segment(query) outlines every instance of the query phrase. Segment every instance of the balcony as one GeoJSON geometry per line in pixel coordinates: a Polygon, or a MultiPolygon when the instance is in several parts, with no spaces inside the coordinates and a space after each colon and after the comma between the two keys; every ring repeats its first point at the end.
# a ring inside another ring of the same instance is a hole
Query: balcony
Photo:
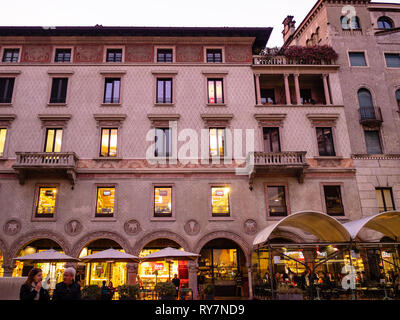
{"type": "Polygon", "coordinates": [[[380,126],[383,121],[383,120],[380,107],[363,107],[359,109],[360,117],[360,124],[373,127],[380,126]]]}
{"type": "Polygon", "coordinates": [[[289,151],[287,152],[253,152],[249,154],[248,159],[248,164],[254,163],[254,166],[250,175],[250,186],[252,186],[253,181],[256,176],[260,176],[271,173],[288,175],[298,177],[299,183],[303,183],[304,177],[304,172],[308,167],[305,156],[307,152],[303,151],[298,152],[296,151],[289,151]]]}
{"type": "Polygon", "coordinates": [[[254,56],[253,57],[253,64],[256,65],[266,65],[271,66],[278,65],[333,65],[332,61],[328,61],[316,59],[293,58],[288,58],[285,56],[266,56],[256,55],[254,56]]]}
{"type": "Polygon", "coordinates": [[[37,176],[57,176],[67,178],[74,186],[76,179],[77,155],[73,152],[47,153],[43,152],[16,152],[17,157],[16,162],[13,166],[13,168],[17,173],[20,184],[24,184],[25,180],[30,177],[37,176]]]}

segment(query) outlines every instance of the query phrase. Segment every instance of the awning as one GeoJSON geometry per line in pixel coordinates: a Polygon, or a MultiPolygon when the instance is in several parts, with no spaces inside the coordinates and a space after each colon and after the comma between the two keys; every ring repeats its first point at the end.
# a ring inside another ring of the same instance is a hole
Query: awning
{"type": "Polygon", "coordinates": [[[321,212],[309,211],[302,211],[288,216],[274,224],[267,227],[258,233],[253,242],[254,246],[262,244],[267,241],[272,233],[280,227],[293,227],[312,234],[322,241],[327,242],[346,242],[350,241],[350,235],[346,228],[336,219],[328,215],[321,212]]]}
{"type": "Polygon", "coordinates": [[[396,211],[386,212],[377,214],[372,216],[353,221],[343,224],[343,225],[348,231],[352,238],[355,239],[363,228],[368,228],[381,233],[386,236],[391,238],[395,240],[400,240],[400,212],[396,211]]]}
{"type": "Polygon", "coordinates": [[[90,262],[109,262],[107,261],[114,262],[138,262],[139,258],[136,256],[117,250],[110,248],[112,249],[108,249],[89,255],[80,258],[81,261],[89,263],[90,262]]]}
{"type": "Polygon", "coordinates": [[[41,262],[49,262],[47,263],[54,262],[76,262],[80,260],[75,258],[74,258],[57,251],[53,249],[51,249],[44,251],[40,252],[15,258],[12,260],[20,261],[41,262]]]}

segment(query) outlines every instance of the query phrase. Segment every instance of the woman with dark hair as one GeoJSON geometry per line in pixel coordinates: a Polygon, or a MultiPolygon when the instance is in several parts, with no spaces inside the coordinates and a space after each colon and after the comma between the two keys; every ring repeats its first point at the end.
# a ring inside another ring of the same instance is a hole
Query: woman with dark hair
{"type": "Polygon", "coordinates": [[[21,286],[20,293],[20,300],[25,301],[31,301],[35,300],[44,301],[50,301],[49,292],[42,287],[42,270],[38,268],[34,268],[29,271],[27,281],[21,286]]]}

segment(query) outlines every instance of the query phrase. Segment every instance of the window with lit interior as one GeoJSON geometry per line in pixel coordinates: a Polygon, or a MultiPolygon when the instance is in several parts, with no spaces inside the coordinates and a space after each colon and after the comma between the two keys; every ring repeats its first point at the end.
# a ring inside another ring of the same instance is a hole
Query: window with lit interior
{"type": "Polygon", "coordinates": [[[220,186],[222,187],[212,187],[211,190],[212,195],[210,196],[212,197],[211,202],[212,212],[212,216],[219,217],[230,216],[230,199],[229,201],[230,188],[225,186],[220,186]]]}
{"type": "Polygon", "coordinates": [[[57,192],[57,188],[53,187],[40,187],[38,190],[38,194],[36,204],[36,217],[53,217],[53,216],[55,212],[56,200],[57,192]]]}
{"type": "Polygon", "coordinates": [[[97,217],[110,217],[114,215],[115,199],[115,187],[98,187],[97,190],[96,214],[97,217]]]}
{"type": "Polygon", "coordinates": [[[154,217],[171,217],[172,215],[172,187],[154,187],[154,217]]]}

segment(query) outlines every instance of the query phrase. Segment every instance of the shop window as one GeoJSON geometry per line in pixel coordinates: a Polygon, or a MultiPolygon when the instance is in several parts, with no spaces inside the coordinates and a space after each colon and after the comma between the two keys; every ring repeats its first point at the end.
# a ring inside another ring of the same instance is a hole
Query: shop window
{"type": "Polygon", "coordinates": [[[334,156],[336,155],[334,146],[333,137],[333,133],[332,128],[327,127],[325,128],[316,128],[318,147],[320,157],[321,156],[334,156]]]}
{"type": "Polygon", "coordinates": [[[262,89],[261,92],[261,104],[276,104],[275,95],[274,89],[262,89]]]}
{"type": "Polygon", "coordinates": [[[0,157],[2,157],[4,156],[5,144],[7,133],[7,128],[0,128],[0,157]]]}
{"type": "Polygon", "coordinates": [[[158,78],[157,81],[157,92],[156,103],[172,103],[172,78],[158,78]]]}
{"type": "Polygon", "coordinates": [[[105,81],[104,103],[119,103],[120,101],[120,85],[121,79],[119,78],[106,78],[105,81]]]}
{"type": "Polygon", "coordinates": [[[206,49],[207,64],[208,63],[221,63],[222,61],[222,49],[206,49]]]}
{"type": "Polygon", "coordinates": [[[382,154],[382,148],[380,139],[380,135],[378,130],[374,130],[370,131],[371,130],[366,130],[365,132],[364,130],[366,145],[368,155],[369,154],[382,154]]]}
{"type": "Polygon", "coordinates": [[[343,216],[344,214],[344,209],[342,199],[341,191],[341,187],[339,186],[333,186],[327,185],[323,187],[324,189],[325,202],[326,206],[326,211],[328,215],[335,216],[343,216]]]}
{"type": "Polygon", "coordinates": [[[61,152],[63,129],[57,128],[49,128],[45,130],[47,131],[46,132],[45,148],[44,152],[50,152],[48,153],[57,152],[61,152]]]}
{"type": "Polygon", "coordinates": [[[386,66],[388,67],[395,68],[400,68],[400,54],[398,53],[385,53],[386,66]]]}
{"type": "Polygon", "coordinates": [[[55,54],[55,62],[70,62],[71,60],[71,49],[56,49],[55,54]]]}
{"type": "Polygon", "coordinates": [[[171,128],[156,128],[155,131],[155,157],[170,157],[172,154],[172,132],[171,128]]]}
{"type": "Polygon", "coordinates": [[[273,152],[278,153],[276,152],[281,152],[280,139],[279,132],[279,128],[275,127],[267,127],[263,129],[264,147],[264,151],[267,152],[273,152]]]}
{"type": "Polygon", "coordinates": [[[13,78],[0,78],[0,103],[10,103],[12,102],[12,98],[14,86],[15,79],[13,78]]]}
{"type": "Polygon", "coordinates": [[[116,157],[117,155],[117,147],[118,133],[118,129],[116,128],[103,128],[101,132],[101,142],[100,157],[116,157]]]}
{"type": "Polygon", "coordinates": [[[350,65],[353,66],[367,66],[367,64],[364,52],[349,52],[350,65]]]}
{"type": "Polygon", "coordinates": [[[11,62],[18,62],[19,58],[19,49],[15,48],[17,49],[4,49],[2,60],[2,62],[10,63],[11,62]]]}
{"type": "Polygon", "coordinates": [[[157,217],[171,217],[172,215],[172,187],[154,187],[154,216],[157,217]]]}
{"type": "Polygon", "coordinates": [[[173,49],[157,49],[157,62],[173,62],[173,49]]]}
{"type": "Polygon", "coordinates": [[[285,186],[267,186],[268,209],[268,215],[273,217],[276,216],[287,216],[287,212],[286,195],[285,186]]]}
{"type": "Polygon", "coordinates": [[[387,17],[380,17],[378,20],[378,28],[386,30],[394,28],[393,27],[393,23],[391,19],[387,17]]]}
{"type": "Polygon", "coordinates": [[[109,217],[114,215],[115,199],[115,187],[98,187],[97,189],[96,216],[99,217],[109,217]]]}
{"type": "Polygon", "coordinates": [[[376,194],[378,203],[379,213],[385,212],[388,211],[394,211],[395,209],[392,188],[376,188],[376,194]]]}
{"type": "Polygon", "coordinates": [[[211,104],[223,104],[224,102],[223,84],[223,80],[221,79],[208,79],[208,103],[211,104]]]}
{"type": "Polygon", "coordinates": [[[225,128],[210,128],[209,131],[209,147],[210,157],[224,157],[225,153],[225,140],[226,136],[225,135],[226,133],[225,128]]]}
{"type": "Polygon", "coordinates": [[[107,49],[106,58],[106,62],[122,62],[122,49],[107,49]]]}
{"type": "Polygon", "coordinates": [[[38,189],[38,193],[36,205],[36,217],[53,217],[55,212],[56,200],[57,192],[57,188],[53,187],[41,187],[38,189]]]}
{"type": "Polygon", "coordinates": [[[68,78],[53,78],[52,81],[52,87],[51,92],[50,103],[64,103],[66,102],[66,98],[68,82],[68,78]]]}
{"type": "Polygon", "coordinates": [[[212,194],[211,204],[212,208],[212,216],[230,216],[230,199],[229,201],[230,188],[228,187],[213,187],[211,188],[212,194]]]}

